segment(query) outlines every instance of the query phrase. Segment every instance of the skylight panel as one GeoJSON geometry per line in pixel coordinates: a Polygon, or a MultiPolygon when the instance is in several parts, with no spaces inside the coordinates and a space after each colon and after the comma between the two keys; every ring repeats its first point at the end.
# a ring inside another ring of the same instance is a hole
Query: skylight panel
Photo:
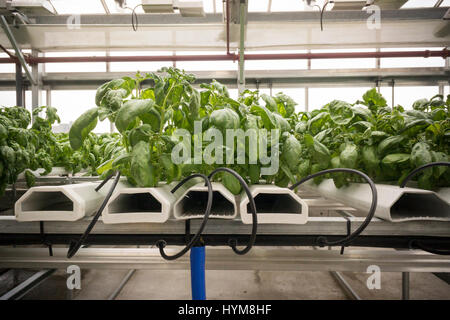
{"type": "Polygon", "coordinates": [[[104,14],[105,12],[104,8],[100,0],[96,1],[90,0],[79,0],[75,1],[65,0],[52,0],[52,3],[56,10],[58,14],[104,14]]]}
{"type": "Polygon", "coordinates": [[[251,12],[268,12],[269,0],[249,0],[248,3],[248,11],[251,12]]]}

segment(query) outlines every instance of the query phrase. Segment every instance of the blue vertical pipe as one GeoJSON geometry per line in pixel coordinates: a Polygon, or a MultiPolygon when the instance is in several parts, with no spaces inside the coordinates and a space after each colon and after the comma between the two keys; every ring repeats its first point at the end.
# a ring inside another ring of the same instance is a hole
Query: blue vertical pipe
{"type": "Polygon", "coordinates": [[[191,282],[192,300],[206,300],[205,272],[205,246],[195,246],[191,248],[190,253],[191,278],[191,282]]]}

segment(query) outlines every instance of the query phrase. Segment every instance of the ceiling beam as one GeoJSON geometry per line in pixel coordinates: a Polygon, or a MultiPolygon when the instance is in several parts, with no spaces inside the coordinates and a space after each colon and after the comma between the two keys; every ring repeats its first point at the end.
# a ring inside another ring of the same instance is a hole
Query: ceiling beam
{"type": "MultiPolygon", "coordinates": [[[[138,14],[139,22],[140,25],[161,25],[184,24],[198,24],[223,23],[222,13],[218,14],[209,13],[202,17],[183,17],[178,14],[138,14]]],[[[247,19],[248,23],[257,22],[306,22],[317,21],[319,12],[304,11],[302,12],[248,12],[247,19]]],[[[437,8],[430,8],[399,10],[382,10],[383,21],[414,20],[429,20],[442,19],[446,12],[447,8],[437,8]]],[[[108,26],[130,25],[130,14],[119,14],[103,15],[87,14],[81,16],[81,24],[108,26]]],[[[366,21],[368,16],[367,12],[363,11],[330,11],[323,17],[324,21],[366,21]]],[[[41,16],[28,16],[33,25],[66,25],[69,15],[41,16]]]]}

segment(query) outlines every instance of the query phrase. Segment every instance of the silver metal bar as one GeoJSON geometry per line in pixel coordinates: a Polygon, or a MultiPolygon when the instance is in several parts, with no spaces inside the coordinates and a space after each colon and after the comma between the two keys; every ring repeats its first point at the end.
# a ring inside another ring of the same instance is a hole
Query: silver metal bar
{"type": "Polygon", "coordinates": [[[120,293],[124,287],[128,282],[134,274],[136,271],[136,269],[131,269],[122,280],[120,284],[108,298],[108,300],[115,300],[116,298],[120,293]]]}
{"type": "Polygon", "coordinates": [[[31,290],[39,285],[51,276],[56,270],[54,269],[47,270],[43,270],[38,272],[17,286],[0,297],[0,300],[19,300],[31,290]]]}
{"type": "Polygon", "coordinates": [[[16,101],[16,106],[20,106],[24,107],[25,106],[24,101],[24,92],[23,85],[22,68],[20,63],[16,63],[15,66],[15,81],[16,101]]]}
{"type": "Polygon", "coordinates": [[[46,92],[46,104],[47,106],[51,106],[52,103],[51,98],[51,89],[47,89],[46,92]]]}
{"type": "Polygon", "coordinates": [[[392,90],[391,95],[392,93],[392,107],[396,106],[395,105],[395,82],[393,79],[391,83],[392,85],[392,90]]]}
{"type": "Polygon", "coordinates": [[[409,300],[410,298],[410,273],[408,272],[402,272],[402,300],[409,300]]]}
{"type": "Polygon", "coordinates": [[[340,272],[332,271],[330,273],[335,279],[348,297],[353,300],[361,300],[360,296],[354,290],[343,277],[341,273],[340,272]]]}
{"type": "MultiPolygon", "coordinates": [[[[374,217],[371,222],[362,233],[362,235],[395,236],[425,236],[450,237],[450,222],[434,221],[411,221],[399,223],[391,223],[374,217]]],[[[303,225],[263,224],[258,227],[258,234],[265,235],[319,235],[347,235],[347,220],[342,217],[309,217],[307,223],[303,225]]],[[[100,218],[91,234],[185,234],[185,225],[183,221],[170,220],[164,223],[114,224],[103,224],[100,218]]],[[[251,225],[245,225],[239,220],[226,221],[218,219],[210,219],[202,234],[251,234],[251,225]]],[[[36,234],[40,232],[38,222],[17,222],[14,216],[0,216],[0,237],[2,233],[36,234]]],[[[78,221],[68,222],[46,221],[46,233],[53,234],[79,234],[84,232],[92,218],[86,218],[78,221]]],[[[351,217],[352,232],[361,225],[365,217],[351,217]]],[[[191,222],[192,229],[198,228],[201,222],[197,218],[191,222]]]]}
{"type": "MultiPolygon", "coordinates": [[[[41,106],[42,105],[41,96],[41,79],[43,67],[43,64],[34,64],[36,65],[32,65],[31,70],[33,78],[34,79],[36,80],[36,83],[31,86],[32,99],[32,103],[31,104],[32,110],[41,106]]],[[[36,57],[43,54],[41,54],[36,50],[32,50],[32,55],[36,57]]]]}
{"type": "Polygon", "coordinates": [[[109,15],[110,13],[108,6],[105,0],[100,0],[103,7],[105,11],[105,13],[109,15]]]}
{"type": "Polygon", "coordinates": [[[19,46],[15,39],[9,26],[4,16],[0,16],[0,23],[2,26],[11,44],[15,51],[15,54],[23,68],[24,69],[28,79],[33,85],[37,85],[37,81],[34,79],[32,74],[27,64],[19,46]]]}
{"type": "Polygon", "coordinates": [[[437,1],[434,6],[436,9],[436,7],[440,7],[440,6],[443,2],[445,0],[437,0],[437,1]]]}
{"type": "Polygon", "coordinates": [[[238,83],[239,93],[242,93],[245,89],[245,61],[244,57],[245,51],[245,43],[246,11],[246,3],[245,1],[240,3],[240,17],[239,21],[240,25],[240,30],[239,53],[239,76],[238,83]]]}
{"type": "Polygon", "coordinates": [[[309,88],[307,87],[305,87],[305,112],[308,112],[309,110],[309,88]]]}
{"type": "MultiPolygon", "coordinates": [[[[395,79],[395,87],[414,85],[429,85],[436,86],[440,83],[448,83],[448,70],[444,67],[431,67],[429,68],[386,68],[378,70],[374,68],[362,69],[340,69],[318,70],[272,70],[268,71],[248,70],[245,73],[247,85],[250,86],[257,81],[262,85],[273,83],[273,91],[276,92],[277,88],[300,87],[320,87],[327,86],[336,87],[373,85],[374,78],[378,78],[388,81],[395,79]]],[[[79,89],[85,89],[96,88],[101,84],[113,78],[119,78],[125,76],[133,76],[133,72],[72,72],[69,77],[67,73],[48,73],[43,75],[42,79],[43,85],[56,90],[79,89]]],[[[216,79],[232,87],[236,85],[238,72],[231,71],[192,71],[200,83],[216,79]]],[[[0,90],[16,90],[16,85],[15,73],[0,74],[0,90]]],[[[382,85],[386,87],[387,83],[382,85]]]]}
{"type": "MultiPolygon", "coordinates": [[[[317,250],[292,248],[288,249],[277,247],[254,248],[244,256],[238,256],[228,247],[213,247],[208,249],[208,262],[205,267],[209,270],[257,270],[274,271],[278,270],[287,271],[343,271],[366,272],[369,266],[375,264],[385,272],[450,272],[450,260],[445,256],[439,256],[414,250],[402,251],[383,249],[357,249],[347,248],[345,255],[341,255],[339,250],[317,250]]],[[[82,268],[133,269],[174,270],[189,270],[189,257],[185,256],[177,260],[168,262],[161,257],[158,249],[142,248],[82,248],[72,259],[67,259],[67,248],[54,248],[54,256],[49,256],[47,248],[9,248],[1,247],[0,252],[0,268],[65,268],[69,265],[75,264],[82,268]]],[[[173,253],[179,249],[174,247],[170,249],[168,253],[173,253]]]]}

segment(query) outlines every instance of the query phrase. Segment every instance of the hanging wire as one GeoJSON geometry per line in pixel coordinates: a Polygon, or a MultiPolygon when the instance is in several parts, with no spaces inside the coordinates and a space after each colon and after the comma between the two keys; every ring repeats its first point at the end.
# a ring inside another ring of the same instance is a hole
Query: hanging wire
{"type": "Polygon", "coordinates": [[[433,162],[426,164],[419,167],[410,172],[403,180],[400,184],[400,188],[404,188],[409,180],[410,180],[417,174],[423,170],[431,167],[438,166],[450,166],[450,162],[433,162]]]}
{"type": "Polygon", "coordinates": [[[131,22],[133,30],[136,31],[138,30],[138,17],[136,11],[137,8],[143,5],[142,3],[137,5],[133,8],[125,6],[124,9],[128,9],[131,10],[131,22]]]}
{"type": "Polygon", "coordinates": [[[135,11],[139,6],[142,6],[142,4],[139,4],[133,8],[132,15],[132,27],[134,31],[137,31],[138,27],[138,17],[135,11]]]}
{"type": "Polygon", "coordinates": [[[321,11],[320,15],[320,19],[321,31],[323,31],[323,15],[326,8],[328,4],[334,3],[334,1],[326,1],[326,2],[322,8],[321,11]]]}
{"type": "Polygon", "coordinates": [[[166,240],[158,240],[155,245],[158,247],[161,255],[164,259],[169,260],[174,260],[182,256],[194,246],[199,240],[204,229],[206,225],[211,211],[213,196],[212,186],[210,181],[205,175],[201,174],[194,174],[184,179],[174,187],[171,191],[173,194],[177,190],[183,185],[190,180],[194,178],[199,177],[203,179],[208,189],[208,198],[205,213],[203,218],[202,223],[196,234],[192,238],[186,246],[186,247],[177,253],[171,256],[167,255],[164,250],[167,244],[166,240]]]}
{"type": "Polygon", "coordinates": [[[364,173],[354,169],[344,168],[335,168],[321,171],[310,175],[304,178],[290,187],[291,190],[293,190],[303,183],[312,179],[316,177],[324,175],[330,173],[351,173],[356,174],[360,176],[369,184],[372,194],[372,200],[370,208],[368,214],[363,222],[354,232],[339,240],[333,241],[328,241],[326,237],[322,236],[318,237],[317,241],[320,246],[332,246],[339,245],[346,246],[354,239],[360,234],[362,233],[367,226],[371,221],[374,215],[377,205],[377,190],[375,185],[373,181],[364,173]]]}
{"type": "Polygon", "coordinates": [[[238,179],[242,187],[245,191],[248,198],[251,209],[252,217],[252,231],[249,242],[245,248],[241,250],[237,249],[238,242],[237,244],[237,239],[233,239],[233,238],[228,241],[230,246],[236,254],[243,255],[250,251],[255,242],[256,238],[257,230],[257,214],[255,202],[253,197],[247,184],[243,178],[235,171],[228,168],[222,167],[212,171],[208,177],[211,180],[218,172],[226,172],[232,175],[238,179]]]}

